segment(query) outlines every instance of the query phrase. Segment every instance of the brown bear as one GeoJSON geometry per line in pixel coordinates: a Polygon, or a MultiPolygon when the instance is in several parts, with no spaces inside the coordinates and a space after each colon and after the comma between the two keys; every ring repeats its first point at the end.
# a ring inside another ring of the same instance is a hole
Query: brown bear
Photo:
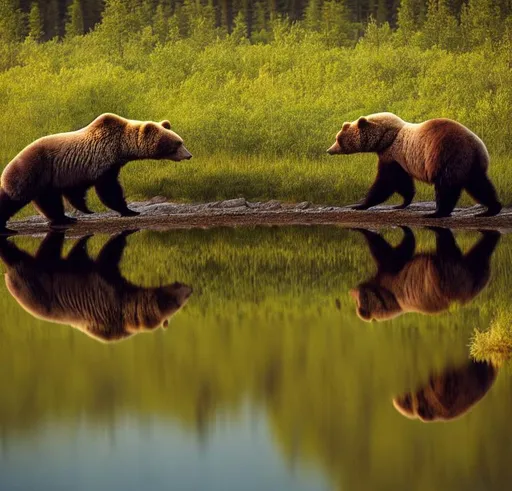
{"type": "Polygon", "coordinates": [[[428,217],[446,217],[450,215],[464,189],[479,203],[488,208],[478,216],[492,216],[498,214],[502,207],[497,197],[495,189],[487,175],[489,157],[486,147],[480,138],[460,123],[447,119],[434,119],[418,124],[413,124],[405,122],[394,114],[385,112],[362,117],[352,123],[346,122],[336,137],[335,143],[326,151],[330,154],[350,154],[362,152],[375,152],[378,156],[378,171],[376,179],[363,202],[354,206],[353,209],[364,210],[383,202],[396,192],[403,196],[404,202],[397,208],[405,208],[411,203],[415,193],[413,178],[435,185],[436,211],[428,217]]]}
{"type": "Polygon", "coordinates": [[[349,292],[356,302],[358,316],[365,321],[390,319],[407,312],[415,312],[433,314],[444,311],[455,301],[464,304],[470,301],[480,293],[488,283],[490,275],[490,259],[500,239],[499,231],[482,231],[483,236],[467,254],[463,255],[456,243],[451,231],[447,229],[431,228],[436,234],[436,252],[415,254],[416,241],[410,228],[404,227],[404,237],[401,243],[394,248],[377,233],[362,229],[358,230],[364,235],[377,268],[377,274],[349,292]]]}
{"type": "Polygon", "coordinates": [[[190,286],[175,283],[155,288],[136,287],[121,276],[119,265],[126,243],[126,237],[130,232],[124,232],[113,237],[104,245],[96,260],[91,260],[85,247],[90,236],[79,239],[66,258],[61,258],[64,239],[64,233],[52,231],[43,240],[35,256],[21,250],[4,237],[0,239],[0,256],[7,268],[5,279],[8,290],[21,306],[33,316],[51,322],[71,325],[99,341],[107,342],[125,339],[137,333],[151,331],[161,326],[167,327],[169,317],[173,315],[185,304],[192,292],[190,286]]]}
{"type": "Polygon", "coordinates": [[[42,137],[26,147],[7,165],[1,176],[0,203],[0,231],[11,232],[4,227],[8,219],[29,202],[33,201],[38,210],[49,219],[51,226],[61,226],[74,223],[77,219],[65,216],[62,199],[63,195],[77,209],[85,213],[92,213],[86,205],[85,196],[87,189],[94,186],[102,203],[124,216],[133,216],[139,213],[128,209],[118,177],[121,169],[128,161],[144,159],[161,159],[179,161],[193,157],[184,146],[181,137],[172,131],[168,120],[159,123],[128,120],[114,114],[103,114],[81,130],[42,137]]]}
{"type": "Polygon", "coordinates": [[[470,361],[463,366],[455,369],[448,369],[444,373],[431,376],[427,384],[417,390],[402,395],[393,399],[393,404],[399,413],[410,419],[418,419],[423,422],[447,421],[455,419],[465,414],[478,402],[485,396],[492,386],[497,376],[497,370],[493,365],[483,362],[470,361]]]}

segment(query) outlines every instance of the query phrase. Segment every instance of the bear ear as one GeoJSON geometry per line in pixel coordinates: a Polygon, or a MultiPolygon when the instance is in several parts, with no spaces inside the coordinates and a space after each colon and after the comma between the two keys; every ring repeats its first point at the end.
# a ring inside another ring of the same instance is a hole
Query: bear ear
{"type": "Polygon", "coordinates": [[[360,117],[357,121],[357,127],[359,128],[363,128],[369,125],[369,121],[364,117],[360,117]]]}
{"type": "Polygon", "coordinates": [[[342,131],[344,131],[348,130],[349,127],[350,129],[351,123],[349,122],[345,122],[342,127],[342,131]]]}
{"type": "Polygon", "coordinates": [[[171,125],[169,121],[167,120],[163,120],[165,121],[161,121],[160,124],[163,128],[170,130],[171,130],[171,125]]]}

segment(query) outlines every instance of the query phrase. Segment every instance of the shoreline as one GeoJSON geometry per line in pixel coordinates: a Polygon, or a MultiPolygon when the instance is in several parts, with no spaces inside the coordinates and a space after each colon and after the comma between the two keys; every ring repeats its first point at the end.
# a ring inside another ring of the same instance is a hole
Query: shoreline
{"type": "MultiPolygon", "coordinates": [[[[113,233],[129,229],[141,229],[162,231],[175,229],[248,226],[335,225],[343,227],[381,228],[397,226],[424,227],[429,225],[455,229],[496,229],[503,233],[512,232],[512,208],[505,208],[495,217],[475,217],[483,208],[477,205],[465,208],[456,208],[451,217],[438,219],[426,218],[422,215],[435,210],[435,202],[420,202],[414,203],[404,210],[394,209],[394,205],[380,205],[364,211],[353,210],[346,206],[335,206],[319,205],[306,202],[291,204],[273,200],[265,202],[249,202],[242,198],[207,203],[193,204],[172,203],[160,196],[147,201],[129,203],[130,208],[141,213],[134,217],[121,217],[114,211],[96,213],[88,215],[77,212],[71,215],[79,219],[77,224],[65,229],[67,235],[74,236],[95,233],[113,233]]],[[[40,216],[31,216],[23,219],[9,222],[8,227],[17,231],[19,235],[37,235],[46,234],[50,229],[45,219],[40,216]]]]}

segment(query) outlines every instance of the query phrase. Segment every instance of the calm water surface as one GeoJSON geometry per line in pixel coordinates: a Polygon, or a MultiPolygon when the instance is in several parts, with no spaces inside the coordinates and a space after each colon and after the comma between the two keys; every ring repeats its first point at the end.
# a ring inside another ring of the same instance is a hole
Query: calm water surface
{"type": "Polygon", "coordinates": [[[512,382],[508,362],[498,366],[470,359],[469,351],[474,329],[487,330],[498,313],[509,309],[512,238],[491,233],[391,229],[381,231],[347,230],[335,227],[267,228],[134,233],[64,240],[60,235],[0,240],[0,254],[6,281],[0,281],[0,392],[0,490],[8,490],[308,490],[506,490],[512,480],[510,422],[512,411],[512,382]]]}

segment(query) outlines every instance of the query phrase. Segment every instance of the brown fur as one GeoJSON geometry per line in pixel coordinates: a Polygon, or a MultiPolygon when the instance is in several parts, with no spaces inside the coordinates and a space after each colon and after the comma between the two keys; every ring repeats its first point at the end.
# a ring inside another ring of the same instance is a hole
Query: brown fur
{"type": "Polygon", "coordinates": [[[445,311],[454,301],[464,304],[470,301],[482,291],[488,283],[490,275],[490,259],[501,235],[497,232],[485,231],[482,238],[466,255],[462,254],[455,241],[452,233],[447,229],[435,229],[437,246],[435,252],[415,254],[415,239],[411,230],[404,227],[404,240],[394,249],[378,234],[367,230],[359,230],[364,235],[377,266],[377,274],[351,291],[352,297],[356,300],[358,316],[364,320],[387,320],[407,312],[418,312],[426,314],[433,314],[445,311]]]}
{"type": "Polygon", "coordinates": [[[87,237],[80,239],[66,258],[61,257],[64,237],[62,233],[51,232],[46,236],[35,256],[29,255],[4,238],[0,238],[0,256],[7,268],[5,279],[8,290],[21,306],[33,316],[52,322],[71,325],[99,341],[106,342],[125,339],[137,333],[154,330],[161,325],[167,326],[167,319],[176,313],[186,302],[192,291],[190,287],[177,283],[154,288],[144,288],[131,284],[120,275],[119,266],[128,233],[122,233],[109,240],[99,254],[97,260],[91,260],[86,250],[87,237]]]}
{"type": "Polygon", "coordinates": [[[409,205],[414,195],[413,179],[435,185],[437,209],[433,216],[448,216],[453,210],[462,190],[465,189],[475,200],[488,208],[486,216],[497,214],[501,209],[494,187],[487,176],[489,157],[486,147],[480,138],[458,122],[447,119],[434,119],[418,124],[407,123],[392,113],[379,113],[363,117],[351,123],[344,123],[342,129],[336,136],[336,141],[327,151],[331,154],[350,154],[362,152],[377,153],[379,160],[377,178],[364,201],[355,208],[365,209],[383,202],[396,191],[404,197],[403,208],[409,205]]]}
{"type": "Polygon", "coordinates": [[[423,422],[446,421],[455,419],[465,414],[478,402],[485,396],[492,386],[496,378],[497,369],[488,363],[471,361],[462,367],[455,369],[450,369],[441,374],[431,376],[428,383],[417,390],[402,395],[393,399],[393,406],[404,416],[411,419],[418,419],[423,422]]]}
{"type": "Polygon", "coordinates": [[[171,130],[169,120],[159,123],[128,120],[113,114],[103,114],[81,130],[43,137],[29,145],[6,166],[1,177],[0,202],[0,228],[17,211],[33,200],[38,209],[53,225],[66,224],[72,221],[64,215],[62,196],[66,197],[74,207],[86,213],[90,212],[85,203],[85,194],[88,188],[95,186],[100,200],[107,206],[126,216],[137,214],[127,208],[118,178],[120,170],[128,161],[144,159],[166,159],[178,161],[192,157],[183,145],[183,140],[171,130]]]}

